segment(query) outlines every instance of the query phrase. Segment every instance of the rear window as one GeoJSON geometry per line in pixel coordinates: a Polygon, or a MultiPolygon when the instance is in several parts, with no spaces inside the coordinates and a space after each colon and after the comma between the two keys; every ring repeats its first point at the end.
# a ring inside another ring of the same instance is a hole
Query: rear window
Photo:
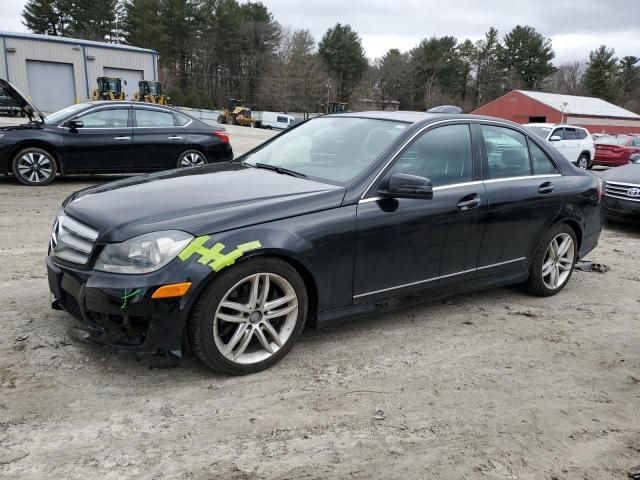
{"type": "Polygon", "coordinates": [[[583,139],[587,138],[588,134],[589,133],[585,130],[581,129],[576,129],[577,133],[579,139],[583,139]]]}
{"type": "Polygon", "coordinates": [[[631,137],[623,136],[606,136],[599,139],[595,142],[599,144],[614,145],[626,145],[629,141],[631,137]]]}

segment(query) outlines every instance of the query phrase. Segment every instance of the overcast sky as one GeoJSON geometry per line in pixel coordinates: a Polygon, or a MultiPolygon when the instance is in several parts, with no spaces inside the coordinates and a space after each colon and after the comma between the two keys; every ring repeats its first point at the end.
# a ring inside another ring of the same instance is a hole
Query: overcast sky
{"type": "MultiPolygon", "coordinates": [[[[263,0],[281,24],[295,28],[308,28],[318,41],[325,31],[337,22],[350,24],[361,36],[367,55],[372,58],[382,56],[390,47],[408,51],[424,37],[447,35],[478,40],[492,25],[500,31],[501,36],[517,24],[531,25],[546,36],[551,37],[556,55],[555,63],[586,59],[589,51],[602,44],[613,47],[619,57],[630,55],[640,56],[640,0],[383,0],[263,0]]],[[[25,32],[20,13],[27,0],[0,0],[0,30],[25,32]]]]}

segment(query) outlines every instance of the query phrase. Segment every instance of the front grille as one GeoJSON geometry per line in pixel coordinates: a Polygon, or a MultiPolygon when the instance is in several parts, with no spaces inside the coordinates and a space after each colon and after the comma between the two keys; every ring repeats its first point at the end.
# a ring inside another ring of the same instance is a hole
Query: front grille
{"type": "Polygon", "coordinates": [[[95,245],[95,242],[98,236],[98,232],[92,228],[66,215],[61,215],[56,219],[51,236],[49,248],[51,255],[55,258],[68,262],[81,265],[85,265],[88,261],[95,245]]]}
{"type": "Polygon", "coordinates": [[[634,184],[606,181],[605,195],[609,197],[631,201],[640,202],[640,185],[634,184]]]}

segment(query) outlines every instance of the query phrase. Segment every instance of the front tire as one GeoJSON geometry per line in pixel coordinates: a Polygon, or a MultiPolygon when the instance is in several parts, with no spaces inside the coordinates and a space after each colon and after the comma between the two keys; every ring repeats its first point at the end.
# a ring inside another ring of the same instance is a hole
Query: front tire
{"type": "Polygon", "coordinates": [[[55,160],[49,152],[40,148],[32,147],[28,147],[18,152],[14,157],[12,161],[12,170],[17,179],[23,184],[29,186],[44,186],[50,184],[54,179],[57,172],[57,165],[55,160]]]}
{"type": "Polygon", "coordinates": [[[206,158],[204,154],[196,149],[190,149],[185,151],[180,154],[178,159],[177,166],[179,168],[183,168],[200,166],[204,165],[208,163],[206,158]]]}
{"type": "Polygon", "coordinates": [[[272,366],[283,358],[291,349],[304,328],[308,306],[308,298],[303,280],[294,268],[282,260],[271,258],[256,258],[242,263],[223,272],[205,290],[195,305],[188,323],[188,336],[191,349],[200,360],[213,370],[232,375],[242,375],[256,373],[272,366]]]}
{"type": "Polygon", "coordinates": [[[529,269],[529,276],[526,286],[531,293],[538,296],[552,296],[562,290],[568,282],[572,274],[577,258],[578,246],[575,233],[572,228],[565,224],[560,224],[552,227],[542,239],[529,269]]]}

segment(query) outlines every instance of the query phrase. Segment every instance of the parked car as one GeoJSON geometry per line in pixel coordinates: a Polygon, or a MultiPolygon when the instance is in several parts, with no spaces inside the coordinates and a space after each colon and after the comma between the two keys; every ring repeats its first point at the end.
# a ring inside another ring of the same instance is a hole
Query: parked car
{"type": "Polygon", "coordinates": [[[538,136],[546,141],[553,142],[554,147],[558,150],[572,163],[582,169],[588,169],[592,167],[595,154],[595,149],[594,142],[588,130],[584,128],[565,124],[534,123],[524,125],[538,136]]]}
{"type": "Polygon", "coordinates": [[[249,374],[271,366],[287,355],[306,323],[319,327],[407,302],[419,295],[426,299],[500,285],[524,283],[535,296],[556,295],[569,281],[575,261],[596,247],[600,233],[601,180],[593,174],[574,168],[557,150],[515,123],[488,117],[401,112],[363,112],[320,116],[298,125],[231,162],[129,178],[83,190],[66,199],[55,220],[46,265],[55,308],[62,308],[82,322],[94,340],[141,354],[194,352],[208,367],[231,374],[249,374]],[[487,144],[500,138],[501,154],[487,156],[487,144]]]}
{"type": "Polygon", "coordinates": [[[605,216],[611,220],[629,223],[640,223],[640,153],[631,154],[629,164],[614,169],[610,169],[602,173],[601,177],[605,182],[605,195],[603,200],[602,209],[605,216]]]}
{"type": "Polygon", "coordinates": [[[627,165],[632,154],[636,153],[640,153],[640,137],[628,135],[609,135],[600,138],[596,142],[596,152],[593,164],[612,167],[622,166],[627,165]]]}
{"type": "Polygon", "coordinates": [[[20,182],[26,185],[46,185],[52,182],[57,174],[63,175],[81,173],[122,173],[147,172],[182,167],[196,166],[218,161],[227,161],[234,157],[227,133],[222,127],[210,126],[192,117],[172,108],[138,102],[111,102],[99,101],[76,104],[49,115],[45,116],[9,83],[0,78],[0,90],[11,96],[30,119],[28,124],[0,127],[0,173],[13,173],[20,182]]]}
{"type": "Polygon", "coordinates": [[[261,128],[272,129],[278,129],[283,130],[292,126],[295,122],[295,117],[287,114],[282,113],[270,112],[262,112],[261,123],[261,128]]]}

